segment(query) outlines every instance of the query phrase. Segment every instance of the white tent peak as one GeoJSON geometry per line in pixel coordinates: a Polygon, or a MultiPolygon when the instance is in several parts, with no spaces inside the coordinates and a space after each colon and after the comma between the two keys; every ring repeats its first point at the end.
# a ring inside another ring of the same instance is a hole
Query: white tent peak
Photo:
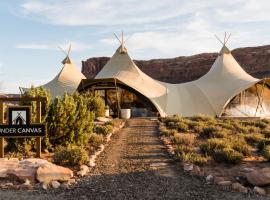
{"type": "Polygon", "coordinates": [[[69,56],[70,54],[71,48],[71,44],[70,44],[68,49],[66,52],[63,48],[59,47],[58,47],[66,56],[64,60],[63,59],[62,64],[71,64],[71,60],[69,56]]]}
{"type": "Polygon", "coordinates": [[[71,60],[69,56],[66,56],[62,62],[62,64],[71,64],[72,61],[71,60]]]}
{"type": "MultiPolygon", "coordinates": [[[[63,66],[61,70],[52,80],[45,84],[38,87],[42,87],[50,91],[51,97],[54,98],[58,96],[63,97],[65,93],[73,94],[75,92],[81,81],[81,80],[86,78],[77,68],[71,58],[70,58],[68,54],[65,59],[62,61],[63,65],[63,66]]],[[[29,88],[20,88],[22,92],[25,92],[29,90],[29,88]]]]}
{"type": "Polygon", "coordinates": [[[220,55],[225,54],[230,54],[231,52],[226,45],[231,36],[231,35],[230,33],[227,37],[227,33],[225,31],[223,42],[216,34],[215,36],[218,41],[222,44],[222,47],[219,53],[220,55]]]}
{"type": "Polygon", "coordinates": [[[124,39],[124,35],[123,30],[121,34],[121,39],[119,39],[119,37],[114,33],[115,36],[118,41],[119,41],[120,45],[118,49],[117,50],[118,52],[122,54],[126,54],[128,52],[127,49],[124,44],[125,43],[127,39],[125,41],[124,39]]]}

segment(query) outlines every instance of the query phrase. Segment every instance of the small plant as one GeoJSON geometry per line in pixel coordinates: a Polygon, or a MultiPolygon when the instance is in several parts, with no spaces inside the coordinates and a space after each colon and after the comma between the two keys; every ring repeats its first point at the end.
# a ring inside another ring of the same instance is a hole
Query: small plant
{"type": "Polygon", "coordinates": [[[213,155],[215,151],[226,148],[227,147],[229,147],[229,144],[227,140],[214,138],[212,139],[208,139],[205,144],[204,142],[200,147],[201,149],[206,155],[213,155]]]}
{"type": "Polygon", "coordinates": [[[261,129],[265,129],[268,125],[269,124],[264,121],[260,120],[255,122],[255,126],[261,129]]]}
{"type": "Polygon", "coordinates": [[[207,158],[206,158],[199,154],[194,152],[189,152],[187,153],[183,153],[180,157],[181,160],[187,163],[190,163],[198,165],[202,165],[207,163],[207,158]]]}
{"type": "Polygon", "coordinates": [[[234,150],[234,149],[227,147],[228,148],[218,149],[215,151],[214,152],[212,156],[215,161],[220,162],[226,162],[234,164],[236,164],[242,161],[244,157],[240,152],[234,150]]]}
{"type": "Polygon", "coordinates": [[[97,135],[98,134],[106,135],[112,132],[113,128],[111,125],[97,125],[94,127],[94,131],[97,135]]]}
{"type": "Polygon", "coordinates": [[[54,162],[58,164],[66,165],[79,165],[86,164],[89,162],[89,158],[88,154],[84,148],[83,147],[75,146],[61,147],[61,146],[57,148],[53,158],[54,162]]]}
{"type": "Polygon", "coordinates": [[[263,153],[264,158],[266,158],[269,162],[270,158],[270,145],[266,145],[268,146],[265,146],[263,153]]]}
{"type": "Polygon", "coordinates": [[[257,147],[259,151],[263,151],[264,150],[266,146],[270,145],[270,138],[265,138],[265,139],[259,142],[257,146],[257,147]]]}
{"type": "Polygon", "coordinates": [[[240,137],[236,138],[231,138],[231,145],[232,149],[233,149],[239,152],[240,153],[241,153],[245,156],[250,156],[252,151],[252,150],[251,146],[248,145],[246,141],[242,138],[238,138],[240,137]]]}
{"type": "Polygon", "coordinates": [[[175,126],[178,131],[181,132],[188,132],[188,125],[186,123],[182,122],[177,122],[175,126]]]}
{"type": "Polygon", "coordinates": [[[211,126],[203,128],[201,132],[198,134],[203,138],[223,138],[227,137],[227,133],[226,131],[221,129],[214,126],[211,126]]]}
{"type": "Polygon", "coordinates": [[[192,146],[182,145],[177,145],[176,149],[175,150],[176,153],[180,155],[182,155],[184,153],[189,153],[194,151],[192,146]]]}
{"type": "Polygon", "coordinates": [[[264,140],[265,138],[263,134],[257,133],[252,133],[250,134],[244,134],[243,136],[246,141],[250,144],[255,144],[260,142],[264,140]]]}
{"type": "Polygon", "coordinates": [[[104,138],[102,134],[94,134],[96,133],[92,134],[89,140],[89,143],[92,148],[96,149],[104,142],[104,138]]]}
{"type": "Polygon", "coordinates": [[[195,139],[193,135],[189,134],[184,134],[176,133],[173,137],[174,142],[177,144],[185,145],[189,145],[189,146],[193,145],[195,139]]]}

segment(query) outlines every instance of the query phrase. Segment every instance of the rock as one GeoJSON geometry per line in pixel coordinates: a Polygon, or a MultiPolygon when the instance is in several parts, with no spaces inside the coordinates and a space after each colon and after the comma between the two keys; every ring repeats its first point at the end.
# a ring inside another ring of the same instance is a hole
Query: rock
{"type": "Polygon", "coordinates": [[[24,185],[28,185],[26,186],[30,185],[31,185],[31,184],[30,180],[26,179],[24,183],[24,185]]]}
{"type": "Polygon", "coordinates": [[[233,189],[239,192],[244,193],[246,193],[244,194],[248,193],[248,189],[239,183],[237,182],[232,184],[232,189],[233,189]]]}
{"type": "Polygon", "coordinates": [[[67,181],[71,178],[73,177],[73,173],[70,169],[60,166],[55,165],[50,163],[51,164],[46,164],[43,166],[39,167],[36,174],[37,174],[37,180],[40,182],[45,182],[49,183],[53,181],[67,181]]]}
{"type": "Polygon", "coordinates": [[[213,181],[214,183],[218,183],[224,181],[225,181],[224,177],[217,176],[216,178],[215,176],[213,181]]]}
{"type": "Polygon", "coordinates": [[[0,161],[0,171],[1,173],[0,174],[4,176],[5,174],[7,175],[9,179],[15,179],[19,181],[23,182],[27,179],[28,180],[32,183],[35,183],[36,181],[36,174],[37,168],[44,165],[45,164],[49,164],[49,162],[45,160],[36,158],[33,158],[29,159],[25,159],[20,161],[17,159],[12,159],[8,160],[0,161]],[[4,167],[7,167],[7,169],[2,168],[4,167]]]}
{"type": "Polygon", "coordinates": [[[192,171],[194,166],[192,165],[194,164],[190,164],[184,163],[183,167],[184,171],[192,171]]]}
{"type": "Polygon", "coordinates": [[[81,166],[80,167],[80,171],[77,172],[77,175],[82,177],[86,175],[88,172],[89,174],[89,170],[90,171],[88,166],[84,165],[83,165],[81,166]]]}
{"type": "Polygon", "coordinates": [[[230,186],[232,184],[231,181],[221,181],[217,183],[218,185],[223,186],[230,186]]]}
{"type": "Polygon", "coordinates": [[[51,186],[55,189],[59,188],[61,184],[57,181],[52,181],[51,184],[51,186]]]}
{"type": "Polygon", "coordinates": [[[81,170],[77,172],[77,176],[78,176],[82,177],[86,175],[86,172],[81,170]]]}
{"type": "Polygon", "coordinates": [[[192,172],[196,175],[200,175],[201,170],[199,166],[194,165],[192,172]]]}
{"type": "Polygon", "coordinates": [[[69,179],[67,183],[69,185],[75,184],[76,183],[76,179],[69,179]]]}
{"type": "Polygon", "coordinates": [[[208,175],[207,177],[206,175],[206,181],[208,182],[212,181],[214,177],[212,175],[208,175]]]}
{"type": "Polygon", "coordinates": [[[242,169],[239,171],[246,173],[248,173],[254,171],[254,170],[255,169],[246,167],[242,169]]]}
{"type": "Polygon", "coordinates": [[[255,193],[263,196],[267,194],[265,189],[255,186],[254,189],[254,191],[255,193]]]}
{"type": "Polygon", "coordinates": [[[36,158],[28,158],[30,159],[25,159],[19,162],[19,165],[24,166],[29,166],[38,168],[38,167],[48,164],[53,164],[47,161],[47,160],[36,158]]]}
{"type": "Polygon", "coordinates": [[[69,189],[69,184],[67,183],[62,183],[60,187],[63,189],[69,189]]]}
{"type": "Polygon", "coordinates": [[[89,167],[85,165],[81,165],[80,168],[80,170],[85,171],[87,173],[89,173],[90,172],[89,167]]]}
{"type": "Polygon", "coordinates": [[[12,169],[8,169],[7,174],[8,175],[10,179],[14,179],[21,182],[25,182],[26,178],[27,179],[33,183],[37,182],[36,181],[36,173],[37,169],[36,167],[26,166],[22,165],[24,166],[19,165],[18,168],[12,169]]]}
{"type": "Polygon", "coordinates": [[[88,164],[88,166],[93,167],[95,166],[95,164],[94,160],[90,160],[88,164]]]}
{"type": "Polygon", "coordinates": [[[104,117],[98,117],[97,116],[96,121],[103,122],[107,122],[112,121],[112,119],[104,117]]]}
{"type": "Polygon", "coordinates": [[[8,176],[7,173],[7,169],[0,169],[0,178],[6,178],[8,176]]]}
{"type": "Polygon", "coordinates": [[[251,184],[255,186],[262,186],[269,185],[270,183],[270,168],[263,168],[261,169],[255,170],[251,172],[246,174],[247,181],[251,184]]]}
{"type": "Polygon", "coordinates": [[[45,190],[49,189],[48,188],[48,184],[44,182],[42,184],[42,188],[45,190]]]}

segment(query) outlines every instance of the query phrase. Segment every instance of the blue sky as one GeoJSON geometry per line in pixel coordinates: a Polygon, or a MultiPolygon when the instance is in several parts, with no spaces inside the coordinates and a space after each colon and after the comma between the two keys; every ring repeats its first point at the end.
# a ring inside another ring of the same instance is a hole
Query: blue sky
{"type": "Polygon", "coordinates": [[[65,55],[57,48],[60,46],[65,49],[72,43],[71,56],[80,70],[81,61],[91,57],[100,56],[111,56],[120,43],[113,37],[113,32],[119,34],[123,29],[128,39],[126,45],[132,58],[137,59],[165,58],[207,52],[217,52],[221,46],[214,36],[215,33],[223,38],[224,30],[233,34],[228,44],[231,49],[239,47],[265,45],[270,44],[270,0],[236,0],[232,1],[224,0],[146,0],[142,1],[134,0],[18,0],[9,1],[0,1],[0,63],[1,83],[0,88],[1,92],[18,93],[18,87],[43,84],[52,79],[61,69],[61,62],[65,55]]]}

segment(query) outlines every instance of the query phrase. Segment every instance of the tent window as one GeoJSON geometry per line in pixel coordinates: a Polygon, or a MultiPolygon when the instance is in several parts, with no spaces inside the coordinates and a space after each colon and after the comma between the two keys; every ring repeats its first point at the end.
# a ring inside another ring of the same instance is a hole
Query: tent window
{"type": "Polygon", "coordinates": [[[270,92],[269,87],[267,84],[259,83],[243,91],[234,97],[229,103],[224,110],[224,111],[221,116],[226,116],[245,117],[261,117],[270,116],[270,92]]]}

